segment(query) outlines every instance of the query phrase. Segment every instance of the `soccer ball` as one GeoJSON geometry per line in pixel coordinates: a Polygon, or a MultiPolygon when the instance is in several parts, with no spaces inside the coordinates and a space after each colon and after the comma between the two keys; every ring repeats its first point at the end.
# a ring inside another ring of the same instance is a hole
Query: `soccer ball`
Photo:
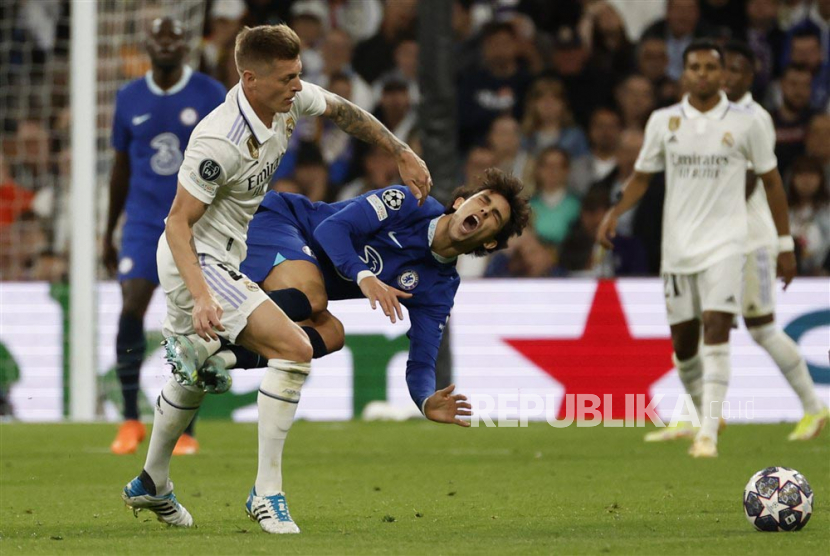
{"type": "Polygon", "coordinates": [[[794,469],[783,467],[769,467],[752,475],[745,488],[743,499],[744,512],[749,522],[759,531],[796,531],[802,529],[811,518],[813,503],[813,491],[805,477],[794,469]]]}

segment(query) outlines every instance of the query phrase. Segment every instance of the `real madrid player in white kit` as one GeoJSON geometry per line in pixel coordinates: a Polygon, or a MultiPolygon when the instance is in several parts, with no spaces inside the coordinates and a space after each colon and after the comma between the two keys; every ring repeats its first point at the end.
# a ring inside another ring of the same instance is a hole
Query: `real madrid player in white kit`
{"type": "MultiPolygon", "coordinates": [[[[666,195],[663,215],[662,266],[666,303],[676,363],[680,376],[702,413],[702,422],[689,453],[696,458],[717,456],[717,435],[730,375],[729,333],[735,315],[739,313],[747,229],[745,186],[747,163],[751,162],[764,185],[778,236],[784,241],[789,237],[787,206],[775,155],[758,118],[749,110],[731,104],[721,90],[724,59],[719,47],[710,41],[695,41],[684,50],[684,79],[688,92],[681,103],[654,112],[647,123],[645,139],[632,176],[624,189],[620,202],[606,214],[598,233],[598,241],[612,249],[617,218],[633,206],[646,191],[651,173],[666,171],[666,195]],[[699,348],[701,321],[703,330],[703,346],[699,348]],[[692,375],[699,372],[702,361],[702,381],[692,375]],[[697,379],[700,391],[694,392],[692,383],[697,379]]],[[[778,254],[779,272],[787,285],[795,275],[795,260],[792,251],[778,254]]]]}
{"type": "MultiPolygon", "coordinates": [[[[817,437],[830,418],[830,412],[818,397],[805,360],[799,351],[796,343],[775,324],[775,259],[778,252],[793,251],[794,245],[791,237],[779,239],[764,189],[752,172],[747,181],[747,206],[748,228],[742,309],[745,324],[754,341],[769,354],[800,399],[803,407],[804,416],[789,436],[789,440],[807,440],[817,437]]],[[[730,101],[749,109],[761,120],[768,142],[775,144],[775,128],[771,117],[761,105],[754,101],[750,90],[754,77],[755,58],[751,49],[743,43],[733,41],[724,45],[725,69],[724,89],[730,101]]]]}
{"type": "MultiPolygon", "coordinates": [[[[776,263],[777,253],[781,251],[793,251],[793,240],[787,236],[780,240],[771,214],[764,187],[753,171],[750,163],[746,185],[747,211],[747,236],[741,309],[748,332],[758,345],[768,352],[800,399],[803,407],[804,416],[789,436],[789,440],[807,440],[817,437],[828,420],[828,411],[817,395],[805,361],[793,340],[774,324],[776,263]]],[[[761,105],[754,101],[750,91],[754,78],[755,57],[753,51],[743,42],[731,41],[724,46],[725,67],[723,87],[728,99],[740,107],[748,109],[759,119],[767,141],[775,146],[775,130],[771,117],[761,105]]],[[[686,363],[684,385],[692,398],[699,398],[702,390],[702,364],[698,356],[686,363]]],[[[656,430],[645,435],[646,441],[665,441],[694,436],[694,431],[690,423],[682,422],[675,426],[656,430]]]]}
{"type": "MultiPolygon", "coordinates": [[[[312,348],[307,335],[280,310],[259,287],[240,272],[239,266],[246,255],[246,229],[262,200],[300,116],[326,116],[351,135],[384,148],[396,157],[402,181],[422,203],[428,195],[432,180],[422,160],[371,115],[338,96],[301,80],[300,41],[294,31],[284,25],[245,28],[236,38],[235,57],[241,82],[228,93],[226,100],[198,125],[191,136],[178,176],[178,188],[157,253],[160,280],[167,297],[168,313],[165,325],[168,359],[175,362],[174,372],[182,383],[171,378],[158,398],[148,454],[142,473],[126,486],[121,496],[133,510],[151,509],[161,522],[189,528],[194,522],[189,512],[176,500],[168,473],[173,446],[205,397],[205,385],[194,385],[185,374],[198,369],[203,361],[220,347],[219,336],[268,358],[268,368],[258,392],[259,431],[258,468],[255,483],[246,501],[246,511],[268,533],[299,533],[289,513],[282,486],[281,459],[285,439],[292,424],[303,383],[310,370],[312,348]]],[[[212,385],[218,391],[229,385],[212,385]]]]}

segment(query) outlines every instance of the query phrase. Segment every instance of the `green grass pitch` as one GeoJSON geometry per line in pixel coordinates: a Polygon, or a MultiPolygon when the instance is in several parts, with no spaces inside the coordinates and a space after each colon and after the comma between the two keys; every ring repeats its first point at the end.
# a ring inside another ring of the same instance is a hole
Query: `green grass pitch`
{"type": "Polygon", "coordinates": [[[136,520],[118,497],[123,486],[140,471],[147,446],[134,456],[116,457],[107,453],[115,425],[0,425],[0,554],[421,554],[829,554],[830,545],[830,445],[827,432],[809,444],[785,441],[791,425],[729,426],[721,438],[721,456],[714,460],[694,460],[685,454],[689,443],[644,444],[643,429],[579,428],[555,429],[543,423],[524,428],[464,429],[423,422],[389,423],[296,423],[290,435],[284,460],[285,482],[292,514],[304,532],[299,536],[269,537],[244,515],[243,505],[256,471],[256,426],[249,424],[202,421],[197,426],[203,453],[173,460],[172,475],[179,499],[192,513],[198,528],[187,530],[167,528],[143,511],[136,520]],[[757,533],[742,516],[742,489],[753,472],[772,465],[793,467],[805,474],[815,490],[816,510],[805,530],[795,533],[757,533]]]}

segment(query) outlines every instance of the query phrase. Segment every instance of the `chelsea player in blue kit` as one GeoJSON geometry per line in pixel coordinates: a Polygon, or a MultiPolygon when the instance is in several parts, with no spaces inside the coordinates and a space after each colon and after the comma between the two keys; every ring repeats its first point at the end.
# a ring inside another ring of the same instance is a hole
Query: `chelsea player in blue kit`
{"type": "MultiPolygon", "coordinates": [[[[458,417],[470,416],[470,407],[463,395],[453,393],[454,385],[435,392],[435,363],[441,339],[460,281],[455,267],[457,255],[469,253],[483,255],[505,247],[509,238],[521,234],[529,219],[528,203],[520,194],[523,185],[517,179],[490,168],[482,185],[475,188],[460,188],[453,193],[451,204],[446,207],[429,197],[421,208],[405,186],[393,186],[338,203],[312,203],[301,195],[269,192],[248,229],[248,254],[240,269],[260,285],[289,316],[303,325],[318,358],[342,348],[345,340],[343,325],[327,309],[328,300],[368,298],[374,310],[378,304],[393,323],[403,317],[400,304],[408,308],[410,347],[406,378],[411,397],[427,419],[469,427],[469,422],[458,417]]],[[[225,372],[225,368],[253,368],[265,365],[259,356],[238,346],[231,346],[210,357],[201,371],[209,375],[225,372]]]]}
{"type": "MultiPolygon", "coordinates": [[[[168,18],[160,18],[152,23],[146,46],[153,67],[144,77],[128,83],[117,93],[112,136],[115,158],[110,183],[109,211],[103,249],[104,263],[112,274],[116,272],[121,285],[123,302],[116,343],[117,369],[124,400],[124,421],[111,447],[112,452],[118,454],[134,453],[146,434],[144,426],[139,420],[138,405],[139,377],[146,346],[143,323],[148,304],[159,281],[156,263],[157,244],[165,226],[164,222],[176,192],[178,171],[183,159],[183,151],[196,124],[225,100],[225,89],[220,83],[205,75],[191,70],[183,61],[188,51],[181,22],[168,18]],[[119,252],[115,247],[114,234],[122,212],[126,215],[119,252]]],[[[199,446],[192,436],[192,424],[177,446],[177,454],[195,453],[199,446]]]]}

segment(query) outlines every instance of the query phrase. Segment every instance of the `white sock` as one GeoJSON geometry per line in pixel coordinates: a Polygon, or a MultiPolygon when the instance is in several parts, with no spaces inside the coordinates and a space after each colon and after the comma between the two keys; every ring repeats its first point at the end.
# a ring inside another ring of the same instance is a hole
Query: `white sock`
{"type": "Polygon", "coordinates": [[[799,352],[796,343],[772,322],[758,327],[749,328],[749,332],[757,344],[767,351],[800,399],[805,413],[811,414],[820,412],[823,406],[816,393],[806,362],[799,352]]]}
{"type": "Polygon", "coordinates": [[[719,424],[722,413],[722,405],[726,397],[731,372],[730,365],[730,352],[728,343],[712,345],[703,345],[700,350],[703,364],[703,387],[701,428],[697,437],[708,437],[717,442],[719,424]]]}
{"type": "Polygon", "coordinates": [[[201,388],[187,387],[180,384],[172,377],[163,388],[157,400],[153,425],[144,469],[150,476],[156,486],[157,495],[167,494],[171,489],[169,485],[169,468],[173,450],[179,438],[190,423],[197,411],[205,395],[201,388]]]}
{"type": "Polygon", "coordinates": [[[237,362],[237,357],[232,351],[227,349],[223,349],[214,354],[221,359],[224,363],[227,369],[234,369],[237,362]]]}
{"type": "Polygon", "coordinates": [[[692,357],[681,362],[673,352],[672,358],[679,375],[681,381],[687,394],[691,397],[698,414],[700,417],[703,389],[703,365],[701,359],[700,354],[696,354],[692,357]]]}
{"type": "Polygon", "coordinates": [[[310,370],[310,364],[277,359],[271,359],[260,387],[257,400],[259,416],[258,434],[259,440],[258,469],[255,486],[256,494],[260,496],[269,496],[284,492],[282,486],[281,460],[286,437],[292,425],[300,397],[301,389],[310,370]]]}
{"type": "Polygon", "coordinates": [[[205,340],[196,334],[192,334],[185,337],[192,342],[196,349],[196,353],[199,367],[204,363],[206,359],[216,352],[221,348],[221,342],[218,340],[205,340]]]}

